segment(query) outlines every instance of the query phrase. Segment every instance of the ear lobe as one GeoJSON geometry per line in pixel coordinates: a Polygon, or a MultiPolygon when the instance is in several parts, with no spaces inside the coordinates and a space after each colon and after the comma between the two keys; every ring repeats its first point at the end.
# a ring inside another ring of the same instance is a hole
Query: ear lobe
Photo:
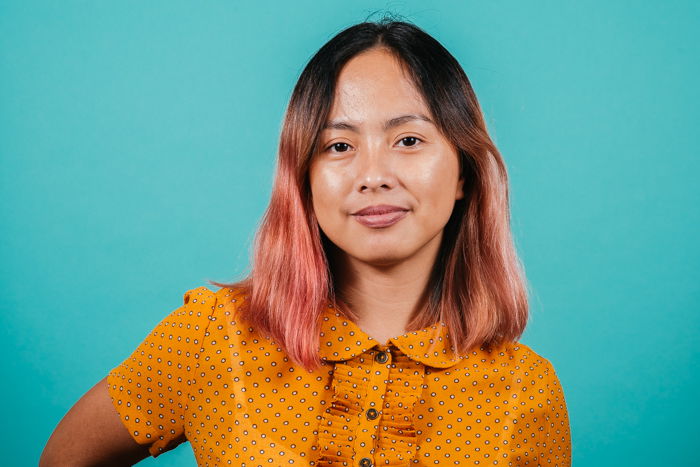
{"type": "Polygon", "coordinates": [[[464,197],[463,187],[464,183],[464,178],[460,178],[457,185],[457,189],[456,193],[455,200],[463,199],[464,197]]]}

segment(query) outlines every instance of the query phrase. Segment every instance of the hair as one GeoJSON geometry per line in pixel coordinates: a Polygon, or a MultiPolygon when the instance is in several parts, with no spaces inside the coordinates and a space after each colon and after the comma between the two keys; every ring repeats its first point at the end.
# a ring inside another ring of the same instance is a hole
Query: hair
{"type": "Polygon", "coordinates": [[[454,350],[462,355],[477,345],[487,349],[519,338],[524,331],[528,318],[527,290],[522,266],[515,250],[510,229],[508,178],[504,161],[488,133],[481,109],[469,80],[459,63],[439,42],[414,24],[385,18],[377,22],[362,22],[342,30],[318,50],[303,70],[293,90],[283,121],[271,199],[255,236],[250,270],[246,277],[234,283],[209,282],[217,286],[241,289],[247,296],[236,312],[261,334],[266,335],[282,347],[293,362],[311,371],[322,364],[319,354],[320,316],[325,306],[334,306],[353,318],[353,313],[337,296],[328,254],[332,244],[320,229],[312,207],[308,174],[311,159],[318,150],[319,136],[331,109],[337,77],[344,64],[361,52],[380,47],[389,51],[397,58],[424,98],[439,129],[458,151],[461,175],[464,179],[464,197],[456,201],[452,214],[444,229],[443,241],[428,283],[428,305],[407,325],[407,332],[418,330],[441,321],[448,327],[454,350]]]}

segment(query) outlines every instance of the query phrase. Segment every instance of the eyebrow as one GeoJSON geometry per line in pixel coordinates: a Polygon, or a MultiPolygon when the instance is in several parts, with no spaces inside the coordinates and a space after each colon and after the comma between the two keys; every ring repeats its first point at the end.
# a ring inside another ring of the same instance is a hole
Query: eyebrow
{"type": "MultiPolygon", "coordinates": [[[[388,119],[383,126],[384,131],[388,130],[395,127],[403,124],[409,121],[420,120],[435,124],[430,118],[422,114],[408,114],[388,119]]],[[[359,130],[357,126],[345,121],[339,121],[335,120],[333,121],[329,121],[324,125],[323,129],[328,129],[349,130],[357,133],[359,130]]]]}

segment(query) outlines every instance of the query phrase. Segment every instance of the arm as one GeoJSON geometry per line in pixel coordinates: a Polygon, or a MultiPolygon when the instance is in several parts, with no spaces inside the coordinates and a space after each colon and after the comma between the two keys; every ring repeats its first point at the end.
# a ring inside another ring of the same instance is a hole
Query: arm
{"type": "Polygon", "coordinates": [[[186,441],[185,430],[185,398],[200,347],[216,303],[216,295],[204,286],[186,292],[183,298],[184,304],[164,318],[129,356],[83,396],[63,418],[48,441],[40,460],[40,467],[69,466],[122,466],[135,464],[149,456],[155,457],[186,441]]]}
{"type": "Polygon", "coordinates": [[[46,444],[39,461],[39,467],[52,467],[71,466],[76,467],[99,466],[129,466],[135,464],[149,456],[148,446],[139,444],[133,439],[117,413],[110,398],[106,376],[80,398],[59,423],[46,444]]]}

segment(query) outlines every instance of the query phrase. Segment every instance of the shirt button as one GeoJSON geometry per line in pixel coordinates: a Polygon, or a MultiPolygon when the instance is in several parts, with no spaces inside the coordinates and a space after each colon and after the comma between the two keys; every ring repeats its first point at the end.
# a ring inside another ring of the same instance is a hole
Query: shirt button
{"type": "Polygon", "coordinates": [[[389,357],[387,353],[388,352],[380,351],[375,357],[376,361],[380,363],[385,363],[388,361],[389,357]]]}
{"type": "Polygon", "coordinates": [[[371,408],[367,410],[366,415],[369,420],[373,420],[377,418],[378,416],[378,412],[376,409],[372,408],[371,408]]]}
{"type": "Polygon", "coordinates": [[[362,467],[372,467],[372,464],[371,459],[367,458],[362,458],[359,462],[359,466],[362,467]]]}

